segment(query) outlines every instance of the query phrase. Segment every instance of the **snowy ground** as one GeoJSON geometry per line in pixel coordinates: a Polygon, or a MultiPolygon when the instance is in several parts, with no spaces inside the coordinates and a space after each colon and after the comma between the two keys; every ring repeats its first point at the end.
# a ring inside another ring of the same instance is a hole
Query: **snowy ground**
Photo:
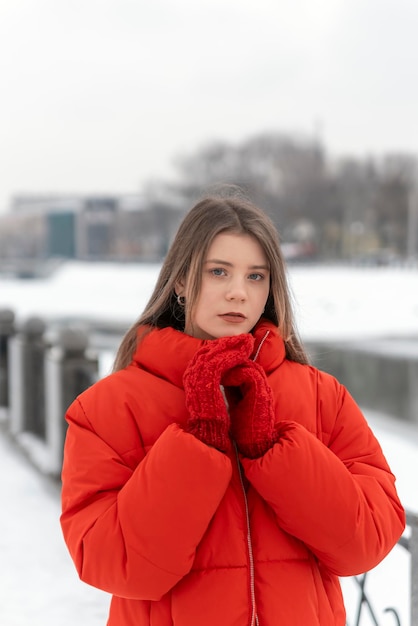
{"type": "MultiPolygon", "coordinates": [[[[63,542],[58,521],[60,510],[58,485],[37,473],[5,432],[3,427],[0,431],[0,461],[2,504],[0,523],[0,626],[71,626],[75,623],[88,626],[105,626],[109,596],[80,582],[63,542]]],[[[303,339],[328,339],[349,340],[384,336],[399,337],[418,336],[418,270],[319,268],[290,269],[291,284],[297,303],[297,320],[303,339]]],[[[159,268],[155,266],[119,265],[85,265],[72,263],[62,267],[51,279],[26,282],[0,278],[0,309],[12,307],[21,321],[31,315],[72,317],[80,315],[130,324],[137,316],[149,296],[159,268]]],[[[413,511],[418,510],[416,477],[418,473],[418,432],[414,426],[368,412],[366,416],[379,439],[398,481],[398,490],[404,504],[413,511]]],[[[370,575],[367,586],[381,626],[396,624],[393,615],[382,613],[387,606],[395,606],[400,613],[402,626],[409,626],[409,557],[402,548],[396,548],[380,567],[370,575]]],[[[342,581],[351,625],[354,621],[355,583],[350,579],[342,581]]],[[[366,615],[362,626],[374,623],[366,615]]]]}
{"type": "Polygon", "coordinates": [[[76,624],[83,626],[105,626],[108,601],[107,595],[80,582],[62,539],[59,524],[60,505],[58,485],[39,475],[4,434],[0,431],[0,459],[2,510],[0,518],[0,626],[72,626],[76,624]]]}

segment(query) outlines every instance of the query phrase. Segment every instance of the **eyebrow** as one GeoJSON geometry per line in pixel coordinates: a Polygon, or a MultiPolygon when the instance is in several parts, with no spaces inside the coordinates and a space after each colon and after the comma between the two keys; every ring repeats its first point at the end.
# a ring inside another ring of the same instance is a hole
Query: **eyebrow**
{"type": "MultiPolygon", "coordinates": [[[[233,267],[233,264],[224,260],[218,259],[207,259],[209,260],[205,261],[206,264],[211,263],[223,265],[230,267],[233,267]]],[[[270,271],[270,269],[268,265],[253,265],[248,267],[248,269],[254,270],[261,269],[268,271],[270,271]]]]}

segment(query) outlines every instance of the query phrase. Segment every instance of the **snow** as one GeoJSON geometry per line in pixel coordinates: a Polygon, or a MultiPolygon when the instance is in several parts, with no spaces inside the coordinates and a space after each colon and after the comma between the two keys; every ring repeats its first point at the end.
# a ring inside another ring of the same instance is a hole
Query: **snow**
{"type": "Polygon", "coordinates": [[[92,626],[103,626],[106,622],[108,599],[107,595],[80,582],[63,541],[59,525],[60,503],[58,485],[40,475],[2,432],[0,438],[0,455],[2,506],[2,513],[0,517],[0,558],[1,562],[0,585],[0,625],[5,626],[69,626],[77,623],[92,626]]]}
{"type": "MultiPolygon", "coordinates": [[[[36,470],[7,434],[5,416],[0,421],[0,466],[3,509],[0,518],[0,626],[71,626],[75,623],[102,626],[106,623],[109,595],[80,582],[64,543],[58,521],[60,512],[59,485],[36,470]]],[[[388,350],[391,344],[386,338],[395,338],[396,352],[402,351],[406,339],[418,336],[418,269],[396,268],[290,267],[290,282],[296,303],[297,324],[304,340],[355,341],[380,338],[388,350]]],[[[79,317],[115,322],[128,326],[139,314],[150,295],[159,270],[159,265],[113,264],[86,264],[73,262],[63,265],[51,278],[26,281],[0,277],[0,309],[10,308],[15,311],[19,322],[33,315],[51,319],[58,317],[67,320],[79,317]]],[[[418,511],[416,480],[418,473],[418,431],[415,426],[367,410],[366,416],[379,441],[397,479],[399,494],[407,509],[418,511]]],[[[382,612],[389,606],[396,606],[403,626],[409,625],[409,554],[398,546],[368,578],[366,586],[381,625],[395,623],[393,615],[382,612]]],[[[342,583],[348,611],[349,625],[353,624],[357,595],[354,579],[344,579],[342,583]]],[[[409,342],[409,355],[418,358],[417,342],[409,342]]],[[[373,624],[365,608],[363,626],[373,624]]]]}
{"type": "Polygon", "coordinates": [[[395,337],[405,337],[418,336],[418,268],[396,268],[326,267],[320,268],[312,266],[300,267],[290,268],[290,284],[295,297],[298,326],[303,339],[355,340],[388,336],[395,337]]]}
{"type": "Polygon", "coordinates": [[[160,268],[156,265],[69,262],[60,266],[50,278],[19,280],[0,276],[0,308],[12,308],[21,320],[34,316],[68,319],[80,317],[87,319],[98,319],[111,322],[119,322],[129,324],[138,316],[151,293],[160,268]]]}

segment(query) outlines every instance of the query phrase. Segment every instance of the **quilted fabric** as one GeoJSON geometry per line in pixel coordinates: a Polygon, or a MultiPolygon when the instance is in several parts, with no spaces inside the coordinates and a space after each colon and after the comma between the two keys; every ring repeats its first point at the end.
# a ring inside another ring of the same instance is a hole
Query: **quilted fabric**
{"type": "Polygon", "coordinates": [[[149,332],[138,346],[133,362],[125,369],[101,380],[79,396],[67,410],[68,427],[62,475],[62,530],[81,580],[112,594],[108,625],[113,626],[245,626],[257,623],[261,626],[345,626],[345,613],[337,576],[353,575],[374,567],[390,550],[404,529],[404,512],[395,490],[395,482],[379,445],[351,395],[334,378],[310,366],[287,361],[283,341],[272,324],[262,321],[254,331],[254,353],[272,391],[276,442],[255,459],[242,455],[228,438],[226,452],[207,445],[185,429],[189,417],[182,380],[187,367],[204,342],[169,328],[149,332]]]}

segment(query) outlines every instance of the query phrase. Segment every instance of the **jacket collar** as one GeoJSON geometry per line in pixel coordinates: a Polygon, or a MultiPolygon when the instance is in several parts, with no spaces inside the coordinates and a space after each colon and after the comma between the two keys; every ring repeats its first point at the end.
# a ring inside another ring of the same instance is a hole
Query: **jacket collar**
{"type": "Polygon", "coordinates": [[[253,330],[254,339],[255,337],[254,351],[252,358],[264,368],[267,374],[271,373],[275,369],[285,360],[286,356],[285,345],[278,328],[273,323],[266,319],[262,318],[253,330]]]}
{"type": "MultiPolygon", "coordinates": [[[[198,349],[205,344],[208,340],[197,339],[172,328],[168,327],[161,329],[155,328],[144,334],[143,326],[139,331],[138,336],[142,338],[138,343],[133,360],[136,365],[156,376],[166,380],[178,387],[183,388],[182,378],[187,365],[198,349]]],[[[255,340],[254,351],[252,358],[264,368],[268,374],[276,368],[285,358],[285,347],[277,327],[269,321],[262,318],[256,326],[253,332],[255,340]]]]}

